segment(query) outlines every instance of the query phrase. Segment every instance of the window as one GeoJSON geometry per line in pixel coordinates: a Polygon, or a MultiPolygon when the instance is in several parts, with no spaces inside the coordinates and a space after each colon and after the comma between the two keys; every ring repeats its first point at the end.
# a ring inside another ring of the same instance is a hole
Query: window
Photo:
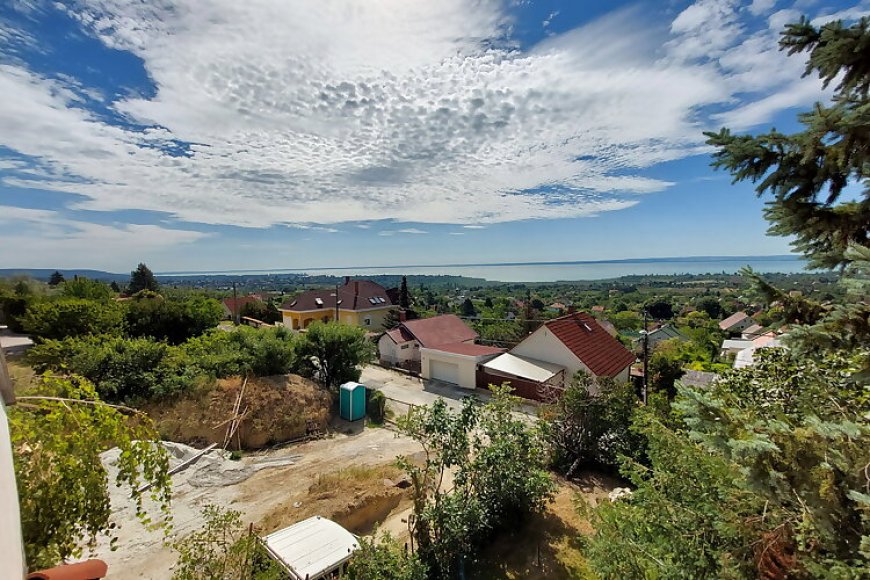
{"type": "Polygon", "coordinates": [[[401,350],[403,350],[407,349],[411,346],[407,344],[400,346],[401,350]]]}
{"type": "Polygon", "coordinates": [[[364,321],[364,325],[366,326],[370,326],[371,324],[371,318],[365,318],[364,321]]]}
{"type": "Polygon", "coordinates": [[[315,298],[315,302],[318,307],[322,307],[324,304],[322,299],[320,298],[315,298]]]}

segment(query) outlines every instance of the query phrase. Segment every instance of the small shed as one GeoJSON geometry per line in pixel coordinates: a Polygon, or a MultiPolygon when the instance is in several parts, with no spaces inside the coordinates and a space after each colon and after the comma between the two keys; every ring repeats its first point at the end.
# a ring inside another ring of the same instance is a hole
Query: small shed
{"type": "Polygon", "coordinates": [[[364,418],[366,413],[366,390],[364,385],[354,382],[348,382],[340,385],[340,414],[341,418],[349,421],[356,421],[364,418]]]}
{"type": "Polygon", "coordinates": [[[316,580],[334,577],[343,573],[345,566],[359,547],[357,538],[337,523],[320,516],[314,516],[261,538],[262,542],[270,556],[284,568],[293,580],[316,580]]]}

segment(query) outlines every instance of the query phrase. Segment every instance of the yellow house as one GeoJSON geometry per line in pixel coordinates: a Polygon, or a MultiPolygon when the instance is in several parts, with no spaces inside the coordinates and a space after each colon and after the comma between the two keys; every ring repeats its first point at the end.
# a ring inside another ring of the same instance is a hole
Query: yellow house
{"type": "Polygon", "coordinates": [[[381,329],[390,311],[397,308],[385,289],[377,283],[365,280],[351,280],[346,277],[344,285],[338,287],[338,292],[333,288],[321,289],[308,291],[283,304],[280,309],[285,327],[295,330],[303,330],[315,321],[327,322],[337,320],[343,323],[372,329],[374,331],[381,329]]]}

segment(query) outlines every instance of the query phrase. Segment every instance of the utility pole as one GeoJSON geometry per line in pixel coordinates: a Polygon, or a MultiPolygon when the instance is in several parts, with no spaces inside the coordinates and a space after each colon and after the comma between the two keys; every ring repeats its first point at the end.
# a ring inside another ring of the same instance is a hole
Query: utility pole
{"type": "Polygon", "coordinates": [[[338,283],[336,283],[335,290],[335,314],[334,316],[335,322],[339,322],[339,287],[338,283]]]}
{"type": "Polygon", "coordinates": [[[643,313],[643,377],[642,400],[644,404],[647,404],[648,388],[648,342],[647,319],[647,312],[644,308],[643,313]]]}
{"type": "Polygon", "coordinates": [[[233,309],[234,321],[236,325],[240,324],[240,315],[237,298],[237,289],[235,280],[233,283],[233,309]]]}

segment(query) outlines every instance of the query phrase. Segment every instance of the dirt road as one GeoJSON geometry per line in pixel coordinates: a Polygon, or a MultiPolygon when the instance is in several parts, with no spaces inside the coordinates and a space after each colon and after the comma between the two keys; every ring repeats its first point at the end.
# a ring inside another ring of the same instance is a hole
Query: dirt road
{"type": "MultiPolygon", "coordinates": [[[[339,433],[330,438],[245,457],[229,472],[215,472],[211,465],[179,473],[173,477],[173,497],[172,511],[175,533],[182,538],[201,526],[199,515],[201,507],[207,504],[214,504],[241,512],[244,521],[258,524],[263,517],[279,506],[292,502],[305,500],[309,487],[321,475],[356,466],[373,466],[391,464],[398,455],[412,455],[420,450],[420,445],[387,429],[374,428],[362,430],[358,425],[351,434],[339,433]]],[[[133,509],[122,493],[113,493],[114,518],[121,526],[116,552],[111,551],[107,542],[102,542],[95,555],[109,563],[109,578],[120,580],[163,580],[171,577],[176,554],[163,544],[163,532],[148,530],[135,519],[133,509]]]]}

